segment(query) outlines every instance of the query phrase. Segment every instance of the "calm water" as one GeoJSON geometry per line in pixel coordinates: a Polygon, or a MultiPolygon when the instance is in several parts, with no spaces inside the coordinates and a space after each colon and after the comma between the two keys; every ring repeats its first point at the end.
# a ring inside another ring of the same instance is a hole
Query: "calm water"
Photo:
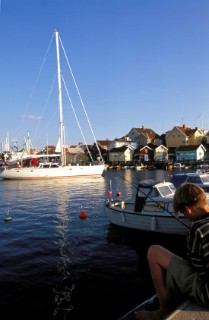
{"type": "Polygon", "coordinates": [[[148,236],[137,232],[122,230],[116,227],[110,226],[103,207],[111,183],[114,195],[120,190],[124,199],[135,197],[135,187],[139,178],[147,178],[168,179],[168,172],[162,170],[138,172],[131,170],[112,172],[107,170],[102,178],[80,178],[67,180],[39,181],[8,181],[0,180],[0,228],[1,232],[0,261],[0,306],[1,314],[7,314],[2,319],[11,319],[18,318],[22,320],[29,319],[51,320],[72,319],[102,319],[115,320],[144,300],[154,293],[146,259],[147,247],[152,243],[159,242],[178,252],[183,250],[182,245],[172,239],[156,237],[152,234],[148,236]],[[83,209],[88,213],[87,219],[83,220],[79,219],[79,214],[83,209]],[[4,218],[9,215],[13,219],[5,223],[4,218]]]}

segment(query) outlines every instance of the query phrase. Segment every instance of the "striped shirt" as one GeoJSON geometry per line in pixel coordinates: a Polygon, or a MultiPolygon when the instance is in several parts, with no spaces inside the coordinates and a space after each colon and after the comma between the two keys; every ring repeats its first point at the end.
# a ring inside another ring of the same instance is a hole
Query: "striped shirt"
{"type": "Polygon", "coordinates": [[[202,219],[195,222],[192,226],[190,230],[187,235],[187,255],[188,259],[197,272],[203,273],[205,278],[205,282],[202,290],[206,303],[209,304],[209,214],[202,219]]]}

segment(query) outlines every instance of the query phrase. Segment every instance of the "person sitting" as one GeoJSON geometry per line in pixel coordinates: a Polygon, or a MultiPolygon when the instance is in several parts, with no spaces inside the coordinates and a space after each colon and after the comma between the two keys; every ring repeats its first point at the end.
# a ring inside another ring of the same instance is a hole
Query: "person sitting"
{"type": "Polygon", "coordinates": [[[173,200],[173,204],[174,212],[177,217],[181,212],[190,221],[194,222],[193,223],[187,234],[187,260],[183,259],[160,245],[153,245],[149,247],[147,257],[153,283],[159,302],[159,309],[154,311],[140,310],[134,312],[135,319],[142,320],[159,320],[164,318],[171,310],[170,308],[173,297],[177,296],[183,299],[191,299],[200,305],[209,307],[209,207],[205,193],[203,189],[193,184],[186,183],[176,190],[173,200]]]}

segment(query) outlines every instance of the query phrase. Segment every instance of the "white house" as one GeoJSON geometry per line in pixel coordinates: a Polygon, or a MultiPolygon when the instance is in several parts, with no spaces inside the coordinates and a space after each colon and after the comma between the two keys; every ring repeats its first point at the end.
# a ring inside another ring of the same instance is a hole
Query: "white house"
{"type": "Polygon", "coordinates": [[[116,148],[112,148],[109,152],[109,160],[110,162],[121,163],[132,162],[133,160],[134,149],[130,146],[121,146],[123,147],[116,148]]]}
{"type": "Polygon", "coordinates": [[[157,161],[164,161],[164,162],[168,160],[168,148],[167,148],[163,145],[159,145],[161,146],[156,147],[154,151],[154,160],[157,161]]]}

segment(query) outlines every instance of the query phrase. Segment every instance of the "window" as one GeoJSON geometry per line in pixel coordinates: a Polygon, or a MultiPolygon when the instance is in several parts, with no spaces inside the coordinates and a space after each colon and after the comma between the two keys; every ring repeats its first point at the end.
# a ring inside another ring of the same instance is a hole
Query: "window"
{"type": "Polygon", "coordinates": [[[159,191],[163,197],[170,196],[168,195],[173,195],[173,191],[167,186],[162,186],[164,187],[159,187],[159,191]]]}
{"type": "Polygon", "coordinates": [[[194,177],[190,176],[192,177],[188,177],[187,182],[190,183],[201,183],[201,181],[199,177],[194,177]]]}

